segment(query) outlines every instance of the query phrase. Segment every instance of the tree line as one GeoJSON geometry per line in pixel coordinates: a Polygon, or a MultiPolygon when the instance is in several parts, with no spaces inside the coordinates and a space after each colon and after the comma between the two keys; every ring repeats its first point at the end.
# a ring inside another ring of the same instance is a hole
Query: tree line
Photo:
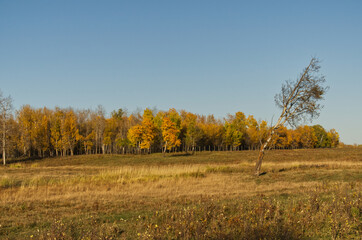
{"type": "MultiPolygon", "coordinates": [[[[1,140],[3,148],[2,154],[15,158],[24,156],[33,157],[63,156],[78,154],[138,154],[143,153],[183,151],[187,152],[202,151],[230,151],[259,149],[268,136],[271,128],[266,121],[258,121],[251,115],[246,116],[243,112],[238,112],[233,115],[229,115],[222,120],[210,115],[205,116],[188,112],[184,110],[178,111],[171,109],[167,111],[159,111],[146,109],[142,112],[129,114],[123,108],[113,112],[107,118],[104,109],[100,106],[94,110],[75,110],[71,108],[34,108],[28,105],[24,105],[17,111],[1,115],[1,122],[4,127],[0,129],[3,134],[1,140]]],[[[270,148],[284,149],[307,148],[323,148],[336,147],[339,142],[339,136],[336,130],[332,129],[327,131],[320,125],[309,126],[305,125],[292,129],[282,126],[277,129],[278,134],[274,134],[270,148]]]]}

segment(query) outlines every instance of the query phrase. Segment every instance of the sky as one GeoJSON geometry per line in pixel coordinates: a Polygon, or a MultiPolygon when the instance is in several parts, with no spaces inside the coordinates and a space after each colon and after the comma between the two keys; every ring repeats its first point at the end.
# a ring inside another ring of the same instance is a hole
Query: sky
{"type": "Polygon", "coordinates": [[[102,1],[82,0],[42,1],[0,0],[0,88],[5,96],[11,95],[15,110],[26,104],[36,107],[72,107],[76,109],[96,108],[100,104],[109,112],[122,108],[131,112],[137,109],[154,108],[161,110],[182,109],[199,114],[212,114],[219,118],[241,111],[260,120],[275,121],[281,112],[274,104],[274,95],[280,92],[282,84],[287,80],[295,80],[313,57],[321,59],[321,73],[326,77],[326,83],[330,88],[325,97],[320,117],[312,122],[304,123],[309,125],[320,124],[328,130],[334,128],[339,132],[341,141],[347,144],[362,144],[362,1],[356,0],[336,1],[330,0],[276,1],[236,1],[192,0],[174,1],[162,0],[102,1]]]}

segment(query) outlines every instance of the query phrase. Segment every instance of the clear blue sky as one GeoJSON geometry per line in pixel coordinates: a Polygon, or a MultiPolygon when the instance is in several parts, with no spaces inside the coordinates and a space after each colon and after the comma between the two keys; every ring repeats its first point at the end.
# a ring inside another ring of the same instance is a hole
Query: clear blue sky
{"type": "Polygon", "coordinates": [[[330,87],[320,118],[308,124],[322,124],[326,129],[335,128],[339,133],[343,142],[350,144],[357,143],[362,144],[362,1],[355,0],[337,1],[214,1],[210,0],[156,1],[92,1],[88,0],[30,1],[14,1],[0,0],[0,88],[4,94],[13,96],[15,109],[25,104],[35,107],[55,107],[94,108],[101,103],[108,112],[125,107],[131,112],[138,108],[155,107],[163,111],[172,107],[202,114],[212,114],[221,118],[239,111],[270,121],[278,117],[279,111],[274,104],[274,95],[280,91],[281,84],[286,80],[296,78],[312,57],[316,56],[322,60],[322,70],[330,87]]]}

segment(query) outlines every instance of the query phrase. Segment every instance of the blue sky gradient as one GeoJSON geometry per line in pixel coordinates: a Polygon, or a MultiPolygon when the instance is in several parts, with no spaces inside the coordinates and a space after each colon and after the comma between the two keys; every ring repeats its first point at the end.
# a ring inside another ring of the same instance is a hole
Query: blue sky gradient
{"type": "Polygon", "coordinates": [[[335,128],[339,133],[343,142],[350,144],[357,143],[362,144],[362,1],[213,1],[209,0],[197,1],[69,1],[12,1],[0,0],[0,88],[5,95],[12,95],[16,110],[26,103],[36,107],[55,107],[94,108],[101,103],[108,112],[125,107],[131,112],[137,108],[156,107],[162,111],[171,108],[182,109],[201,114],[212,114],[221,118],[239,111],[269,121],[278,117],[279,111],[274,104],[274,95],[279,92],[282,84],[286,80],[296,78],[314,55],[322,60],[321,73],[325,75],[330,89],[326,96],[320,118],[308,124],[322,124],[326,129],[335,128]]]}

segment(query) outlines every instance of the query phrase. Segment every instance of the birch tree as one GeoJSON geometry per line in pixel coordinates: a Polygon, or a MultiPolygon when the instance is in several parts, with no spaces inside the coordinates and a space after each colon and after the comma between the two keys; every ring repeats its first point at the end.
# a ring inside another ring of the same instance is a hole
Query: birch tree
{"type": "Polygon", "coordinates": [[[53,114],[52,119],[52,123],[50,131],[51,131],[51,143],[53,146],[55,150],[56,154],[57,157],[62,148],[63,150],[62,135],[62,122],[64,118],[65,113],[60,109],[58,108],[56,108],[53,114]]]}
{"type": "Polygon", "coordinates": [[[7,164],[6,163],[6,150],[7,146],[6,142],[7,136],[8,127],[7,123],[11,116],[12,106],[12,99],[10,96],[6,97],[5,98],[0,90],[0,113],[1,117],[2,133],[2,151],[3,165],[7,164]]]}
{"type": "Polygon", "coordinates": [[[61,128],[62,132],[62,140],[64,153],[62,154],[66,156],[66,152],[69,150],[72,157],[74,154],[74,149],[76,145],[77,141],[79,141],[80,138],[79,131],[77,124],[77,120],[76,116],[72,110],[70,110],[70,111],[66,113],[64,119],[63,119],[61,128]]]}
{"type": "Polygon", "coordinates": [[[265,151],[269,146],[274,135],[279,127],[287,123],[292,126],[297,126],[302,121],[309,119],[311,120],[318,117],[322,106],[317,102],[322,100],[328,88],[323,86],[325,82],[325,77],[319,74],[320,67],[320,63],[318,59],[312,58],[308,66],[303,71],[298,79],[294,81],[287,81],[282,85],[281,92],[275,95],[275,104],[281,109],[281,113],[277,121],[270,129],[269,136],[265,142],[261,146],[255,168],[255,175],[259,176],[265,151]]]}
{"type": "Polygon", "coordinates": [[[231,146],[233,151],[234,150],[238,149],[237,148],[245,143],[246,131],[246,121],[245,114],[242,112],[238,112],[234,115],[236,116],[230,115],[229,114],[228,118],[225,123],[225,142],[226,144],[231,146]]]}
{"type": "Polygon", "coordinates": [[[200,139],[200,128],[198,125],[197,120],[197,116],[194,114],[190,113],[186,113],[185,116],[185,117],[182,122],[182,128],[185,129],[185,136],[186,152],[188,149],[190,145],[192,148],[192,153],[194,153],[196,144],[200,139]]]}
{"type": "Polygon", "coordinates": [[[178,136],[180,132],[180,130],[175,122],[172,121],[169,116],[164,116],[161,128],[162,130],[162,134],[164,143],[163,156],[165,156],[167,150],[172,150],[172,148],[177,147],[181,145],[181,142],[179,138],[178,140],[178,136]]]}
{"type": "Polygon", "coordinates": [[[127,137],[130,142],[132,146],[136,147],[138,151],[140,148],[140,146],[142,142],[142,136],[143,130],[141,125],[135,125],[130,128],[128,132],[127,137]]]}
{"type": "Polygon", "coordinates": [[[141,149],[147,149],[148,153],[152,152],[151,151],[151,147],[154,143],[157,136],[157,129],[156,125],[154,121],[154,118],[152,110],[148,109],[145,109],[144,111],[142,123],[141,124],[143,128],[142,141],[141,146],[140,144],[141,149]]]}
{"type": "Polygon", "coordinates": [[[105,127],[105,110],[103,106],[99,105],[98,106],[95,112],[93,112],[91,117],[95,134],[95,153],[98,154],[102,152],[104,155],[105,151],[104,150],[105,146],[103,142],[104,131],[105,127]]]}

